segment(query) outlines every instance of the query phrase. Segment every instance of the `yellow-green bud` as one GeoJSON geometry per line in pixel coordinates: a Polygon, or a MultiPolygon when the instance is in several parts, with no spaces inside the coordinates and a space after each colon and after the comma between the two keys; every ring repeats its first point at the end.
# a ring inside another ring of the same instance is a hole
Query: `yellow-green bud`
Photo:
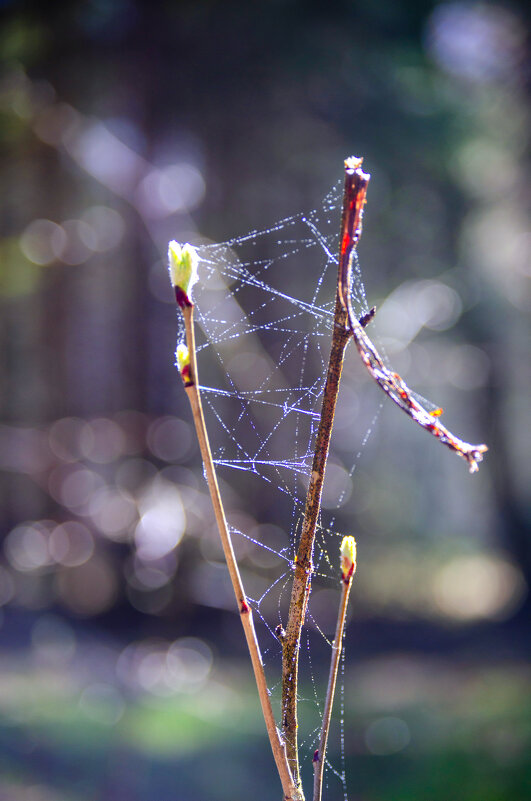
{"type": "Polygon", "coordinates": [[[356,569],[356,542],[354,536],[345,536],[342,541],[340,550],[342,579],[345,582],[349,582],[356,569]]]}
{"type": "Polygon", "coordinates": [[[184,344],[178,344],[176,352],[177,365],[180,372],[187,366],[190,364],[190,360],[188,347],[184,344]]]}
{"type": "Polygon", "coordinates": [[[190,357],[188,347],[184,344],[178,344],[176,352],[176,357],[177,365],[185,386],[189,386],[193,385],[193,381],[190,370],[190,357]]]}
{"type": "Polygon", "coordinates": [[[192,288],[198,278],[198,269],[199,257],[195,248],[189,244],[181,245],[175,241],[170,241],[168,249],[168,257],[170,280],[176,291],[177,299],[180,305],[191,305],[190,297],[192,288]],[[179,299],[180,293],[185,297],[179,299]]]}

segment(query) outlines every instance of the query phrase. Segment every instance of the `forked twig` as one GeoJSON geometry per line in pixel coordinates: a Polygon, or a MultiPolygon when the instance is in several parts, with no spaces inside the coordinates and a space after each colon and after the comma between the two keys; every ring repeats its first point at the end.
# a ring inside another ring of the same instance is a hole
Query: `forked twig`
{"type": "Polygon", "coordinates": [[[339,661],[342,649],[342,645],[348,601],[353,577],[356,570],[356,544],[353,536],[343,538],[341,549],[341,595],[335,634],[332,650],[328,684],[324,709],[319,746],[313,757],[314,773],[314,790],[313,801],[321,801],[322,788],[327,742],[334,699],[339,661]]]}
{"type": "MultiPolygon", "coordinates": [[[[285,801],[305,801],[294,783],[287,759],[286,751],[275,722],[264,672],[262,659],[253,621],[252,611],[246,597],[232,545],[221,498],[204,419],[198,377],[193,316],[194,306],[190,299],[189,294],[194,278],[185,275],[183,283],[179,283],[180,277],[174,270],[170,269],[171,278],[175,289],[176,299],[184,318],[187,346],[179,345],[177,352],[177,362],[191,408],[195,427],[206,475],[208,486],[225,557],[250,655],[264,719],[277,769],[282,785],[285,801]]],[[[195,252],[190,248],[186,253],[188,258],[197,259],[195,252]]],[[[181,250],[177,245],[174,249],[178,253],[184,251],[187,246],[181,250]]],[[[170,243],[170,268],[172,257],[171,246],[177,243],[170,243]]]]}

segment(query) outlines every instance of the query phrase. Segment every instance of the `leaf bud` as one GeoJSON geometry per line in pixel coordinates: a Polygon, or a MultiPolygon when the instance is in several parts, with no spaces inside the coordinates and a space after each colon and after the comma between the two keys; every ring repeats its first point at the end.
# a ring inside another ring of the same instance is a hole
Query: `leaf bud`
{"type": "Polygon", "coordinates": [[[185,244],[182,246],[174,240],[169,242],[168,251],[168,259],[170,278],[172,284],[175,289],[176,297],[177,302],[181,308],[192,305],[191,298],[191,289],[198,279],[198,269],[199,257],[196,249],[191,244],[185,244]]]}
{"type": "Polygon", "coordinates": [[[356,569],[356,542],[354,536],[345,536],[342,541],[340,550],[341,560],[341,570],[343,582],[348,583],[352,577],[356,569]]]}
{"type": "Polygon", "coordinates": [[[176,355],[177,366],[183,380],[185,387],[193,385],[193,380],[191,376],[190,365],[190,357],[188,347],[182,343],[177,346],[176,355]]]}

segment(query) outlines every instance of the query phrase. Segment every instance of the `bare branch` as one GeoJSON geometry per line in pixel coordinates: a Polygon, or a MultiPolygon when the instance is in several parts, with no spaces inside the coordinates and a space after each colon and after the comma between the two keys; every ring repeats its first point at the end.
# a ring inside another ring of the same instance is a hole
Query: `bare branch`
{"type": "Polygon", "coordinates": [[[328,684],[322,723],[319,747],[313,757],[314,775],[314,790],[313,801],[321,801],[322,787],[328,735],[335,692],[339,660],[341,653],[348,601],[353,577],[356,570],[356,544],[353,537],[345,537],[342,542],[341,549],[341,565],[342,569],[341,584],[342,588],[335,634],[332,650],[328,684]]]}
{"type": "Polygon", "coordinates": [[[342,277],[347,274],[348,265],[343,262],[349,257],[361,234],[361,218],[369,177],[361,171],[362,159],[350,158],[345,163],[345,179],[336,301],[331,350],[311,473],[307,493],[303,525],[297,554],[287,627],[283,642],[282,691],[282,727],[288,758],[294,781],[298,782],[299,773],[297,735],[297,708],[298,662],[301,632],[305,617],[311,586],[311,577],[313,569],[313,554],[316,526],[320,510],[322,490],[345,350],[351,336],[347,311],[341,301],[340,293],[342,277]]]}
{"type": "MultiPolygon", "coordinates": [[[[418,424],[467,461],[470,472],[476,472],[487,448],[485,444],[474,445],[461,440],[449,431],[438,419],[440,409],[431,414],[412,396],[412,392],[400,376],[387,368],[376,348],[364,330],[367,320],[367,315],[358,321],[352,310],[350,291],[353,255],[361,232],[361,219],[365,198],[364,194],[350,198],[350,207],[353,220],[351,224],[347,221],[343,224],[340,250],[342,258],[340,262],[339,296],[342,308],[347,314],[349,328],[363,362],[378,385],[390,398],[418,424]]],[[[351,170],[361,170],[361,159],[348,159],[345,163],[347,173],[351,170]]]]}
{"type": "MultiPolygon", "coordinates": [[[[304,801],[302,794],[294,783],[287,759],[286,750],[276,726],[264,672],[262,659],[253,621],[252,611],[245,594],[239,570],[234,553],[221,498],[204,419],[198,377],[193,316],[194,306],[189,296],[189,284],[177,285],[179,278],[172,269],[172,256],[170,250],[170,276],[175,289],[177,302],[183,314],[185,325],[187,346],[180,346],[177,351],[177,362],[191,408],[206,475],[207,481],[225,557],[250,655],[263,714],[274,758],[281,782],[285,801],[304,801]]],[[[181,257],[180,251],[174,260],[178,262],[181,257]]]]}

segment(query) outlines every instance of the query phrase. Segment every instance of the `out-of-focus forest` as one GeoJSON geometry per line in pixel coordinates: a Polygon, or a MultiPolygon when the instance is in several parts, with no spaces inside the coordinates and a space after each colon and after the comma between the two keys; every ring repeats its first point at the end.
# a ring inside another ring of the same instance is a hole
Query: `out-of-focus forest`
{"type": "MultiPolygon", "coordinates": [[[[530,359],[529,98],[528,8],[522,3],[269,0],[265,2],[95,0],[48,2],[5,0],[0,4],[0,375],[0,797],[9,801],[126,801],[281,797],[245,653],[243,635],[227,589],[187,401],[173,363],[178,321],[164,263],[168,240],[216,243],[317,206],[342,175],[344,157],[361,154],[372,176],[359,255],[369,303],[379,307],[371,331],[409,384],[442,406],[450,428],[471,442],[486,442],[490,450],[476,475],[386,401],[350,479],[347,472],[365,434],[348,404],[341,407],[331,455],[330,497],[342,490],[338,528],[357,537],[359,558],[347,631],[342,693],[345,768],[349,801],[447,800],[520,801],[530,797],[529,592],[531,573],[529,434],[530,359]]],[[[273,540],[293,524],[233,471],[220,471],[228,511],[273,540]]],[[[366,408],[369,423],[382,398],[353,353],[346,367],[354,409],[366,408]]],[[[327,649],[316,649],[300,694],[325,697],[327,649]]],[[[244,575],[273,583],[278,564],[260,558],[250,543],[240,551],[244,575]]],[[[342,798],[342,785],[329,770],[325,799],[342,798]]],[[[310,776],[313,742],[306,731],[302,774],[310,776]]],[[[330,743],[332,765],[341,770],[338,731],[330,743]]],[[[272,687],[279,681],[278,661],[265,661],[272,687]]]]}

